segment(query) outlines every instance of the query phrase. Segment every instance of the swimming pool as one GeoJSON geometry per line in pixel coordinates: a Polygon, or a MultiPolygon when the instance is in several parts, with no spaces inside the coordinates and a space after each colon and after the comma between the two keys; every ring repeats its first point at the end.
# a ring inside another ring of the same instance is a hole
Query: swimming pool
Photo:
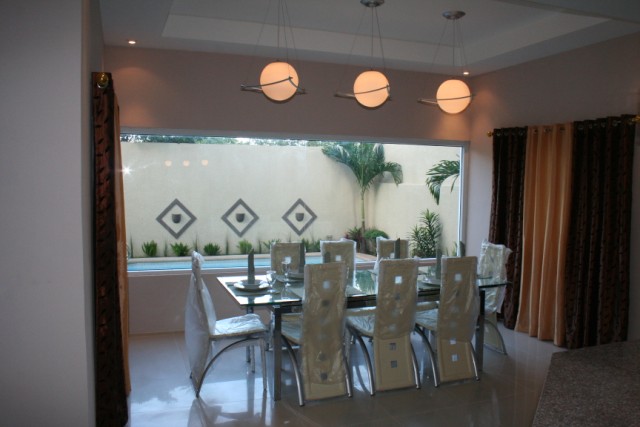
{"type": "MultiPolygon", "coordinates": [[[[128,272],[165,271],[170,271],[191,270],[191,261],[187,258],[166,258],[150,259],[146,258],[142,260],[133,259],[128,261],[128,272]]],[[[205,264],[201,267],[205,270],[223,270],[247,267],[247,256],[241,256],[231,257],[225,256],[218,257],[205,257],[205,264]]],[[[257,255],[254,260],[254,264],[256,268],[265,268],[270,267],[270,259],[268,255],[257,255]]],[[[322,259],[320,255],[308,255],[306,257],[306,263],[313,264],[321,263],[322,259]]],[[[359,254],[356,258],[356,263],[363,262],[370,262],[370,259],[359,254]]]]}

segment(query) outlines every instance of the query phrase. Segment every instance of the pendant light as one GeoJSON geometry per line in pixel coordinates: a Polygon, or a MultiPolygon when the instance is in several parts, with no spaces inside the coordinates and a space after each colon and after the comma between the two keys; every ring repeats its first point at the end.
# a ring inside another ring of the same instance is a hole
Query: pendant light
{"type": "MultiPolygon", "coordinates": [[[[334,96],[346,98],[355,98],[358,103],[364,107],[373,109],[381,106],[390,98],[390,87],[388,79],[382,72],[371,69],[360,73],[355,80],[353,86],[353,93],[348,93],[337,91],[334,96]]],[[[374,43],[374,25],[377,29],[377,33],[383,66],[384,69],[384,57],[380,27],[377,11],[377,7],[384,4],[384,0],[360,0],[360,3],[371,10],[371,56],[373,59],[374,43]]]]}
{"type": "MultiPolygon", "coordinates": [[[[418,102],[426,104],[438,105],[442,111],[451,114],[457,114],[465,110],[469,105],[473,96],[468,86],[464,81],[457,77],[452,77],[441,84],[437,91],[435,100],[431,99],[419,99],[418,102]]],[[[442,14],[444,18],[453,23],[453,42],[452,46],[453,58],[453,68],[456,69],[456,48],[459,41],[460,45],[460,55],[461,57],[460,66],[462,70],[459,75],[469,75],[466,69],[464,49],[460,32],[458,20],[466,15],[464,11],[447,11],[442,14]]]]}
{"type": "MultiPolygon", "coordinates": [[[[299,78],[295,69],[289,62],[288,55],[290,42],[295,53],[295,46],[286,0],[278,0],[277,23],[277,47],[279,52],[281,39],[284,41],[285,60],[278,59],[266,65],[263,69],[260,75],[259,85],[252,85],[242,84],[240,90],[258,92],[263,93],[267,98],[275,102],[284,102],[290,100],[294,95],[307,93],[299,85],[299,78]]],[[[261,36],[266,22],[266,15],[260,34],[261,36]]]]}

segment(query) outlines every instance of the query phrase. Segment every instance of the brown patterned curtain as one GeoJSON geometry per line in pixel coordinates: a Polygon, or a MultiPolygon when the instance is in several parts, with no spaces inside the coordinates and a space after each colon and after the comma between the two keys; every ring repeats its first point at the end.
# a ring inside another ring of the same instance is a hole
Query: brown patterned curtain
{"type": "Polygon", "coordinates": [[[504,325],[512,330],[515,326],[518,310],[520,291],[520,282],[522,261],[522,231],[525,159],[527,135],[527,127],[515,128],[493,129],[493,180],[490,225],[488,240],[493,243],[505,245],[513,251],[507,266],[507,278],[512,282],[512,286],[507,287],[503,307],[504,325]]]}
{"type": "Polygon", "coordinates": [[[632,189],[632,172],[635,126],[631,120],[633,115],[588,121],[574,122],[573,181],[571,222],[569,232],[565,273],[566,281],[566,344],[569,349],[621,341],[627,338],[629,306],[631,201],[632,189]]]}
{"type": "Polygon", "coordinates": [[[122,196],[122,172],[119,148],[119,137],[117,103],[110,73],[92,73],[92,100],[94,159],[94,261],[95,335],[96,426],[125,426],[128,420],[127,394],[129,390],[127,352],[127,312],[126,237],[124,225],[124,206],[122,196]]]}

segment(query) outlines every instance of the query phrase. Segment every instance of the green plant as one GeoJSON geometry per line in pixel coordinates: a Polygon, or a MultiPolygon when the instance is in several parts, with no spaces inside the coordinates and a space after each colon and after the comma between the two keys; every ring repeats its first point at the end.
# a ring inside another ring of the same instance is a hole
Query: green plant
{"type": "Polygon", "coordinates": [[[451,191],[453,191],[454,185],[460,174],[460,160],[442,160],[427,171],[427,177],[425,182],[428,187],[430,193],[434,198],[437,204],[439,204],[441,186],[449,177],[453,177],[453,181],[451,185],[451,191]]]}
{"type": "Polygon", "coordinates": [[[189,255],[191,248],[187,245],[180,242],[175,242],[177,243],[171,244],[171,248],[173,252],[176,256],[185,256],[189,255]]]}
{"type": "Polygon", "coordinates": [[[378,237],[382,237],[387,238],[389,237],[387,233],[381,230],[374,228],[370,228],[365,231],[364,236],[365,239],[371,239],[375,240],[378,237]]]}
{"type": "Polygon", "coordinates": [[[200,252],[199,249],[198,239],[196,235],[196,238],[193,244],[193,250],[197,252],[200,252]]]}
{"type": "Polygon", "coordinates": [[[164,243],[163,255],[164,257],[168,257],[169,255],[168,245],[166,241],[164,243]]]}
{"type": "Polygon", "coordinates": [[[128,245],[127,246],[127,254],[128,258],[132,258],[134,257],[133,248],[133,240],[131,235],[130,237],[130,241],[128,245]]]}
{"type": "Polygon", "coordinates": [[[420,224],[413,227],[410,234],[410,239],[412,243],[412,255],[424,258],[436,257],[436,252],[439,247],[439,242],[441,234],[442,228],[438,214],[426,210],[421,213],[420,224]]]}
{"type": "Polygon", "coordinates": [[[274,243],[278,243],[282,240],[278,239],[273,239],[266,241],[262,242],[262,245],[264,248],[265,253],[269,253],[271,249],[272,244],[274,243]]]}
{"type": "Polygon", "coordinates": [[[361,229],[365,230],[365,194],[376,179],[380,177],[386,172],[390,173],[396,185],[400,184],[403,179],[402,167],[399,163],[385,161],[384,147],[382,144],[364,143],[352,143],[344,142],[323,146],[322,151],[325,155],[337,162],[345,165],[349,167],[353,173],[360,188],[361,210],[361,229]]]}
{"type": "Polygon", "coordinates": [[[320,252],[320,240],[317,240],[312,238],[308,240],[304,238],[303,237],[302,242],[305,246],[306,252],[320,252]]]}
{"type": "Polygon", "coordinates": [[[203,248],[205,255],[209,256],[213,256],[220,255],[221,249],[219,245],[212,243],[208,243],[203,248]]]}
{"type": "Polygon", "coordinates": [[[141,247],[144,254],[148,257],[155,257],[157,253],[157,243],[153,240],[152,240],[148,242],[144,242],[141,247]]]}
{"type": "Polygon", "coordinates": [[[248,241],[244,239],[239,241],[237,246],[241,254],[247,254],[253,249],[253,245],[248,241]]]}

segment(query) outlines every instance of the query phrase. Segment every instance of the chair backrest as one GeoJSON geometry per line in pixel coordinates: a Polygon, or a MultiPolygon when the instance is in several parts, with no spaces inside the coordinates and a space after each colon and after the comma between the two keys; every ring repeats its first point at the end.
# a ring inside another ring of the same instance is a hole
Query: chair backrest
{"type": "Polygon", "coordinates": [[[301,343],[300,348],[304,393],[307,399],[313,400],[342,395],[347,393],[345,354],[343,346],[345,323],[346,297],[346,266],[341,262],[335,263],[311,264],[305,265],[304,278],[304,286],[305,292],[303,301],[301,343]]]}
{"type": "Polygon", "coordinates": [[[390,239],[379,236],[376,239],[376,245],[377,259],[380,260],[384,258],[395,258],[395,250],[396,242],[399,240],[400,248],[400,254],[399,258],[407,258],[409,255],[409,240],[404,239],[390,239]]]}
{"type": "Polygon", "coordinates": [[[349,279],[354,277],[355,269],[355,263],[356,243],[354,240],[344,239],[337,241],[320,241],[320,249],[323,262],[344,262],[347,268],[348,275],[349,279]]]}
{"type": "Polygon", "coordinates": [[[477,375],[471,342],[475,332],[479,311],[479,290],[476,283],[477,273],[477,257],[442,257],[442,280],[438,313],[438,330],[437,334],[438,352],[438,367],[442,381],[453,381],[472,377],[477,375]]]}
{"type": "Polygon", "coordinates": [[[210,349],[210,336],[215,330],[216,316],[214,307],[208,290],[202,278],[201,267],[204,262],[202,255],[194,251],[192,255],[192,272],[186,300],[185,311],[185,340],[191,371],[194,378],[201,378],[210,349]]]}
{"type": "Polygon", "coordinates": [[[276,271],[276,274],[283,274],[282,263],[286,256],[290,258],[290,271],[295,272],[299,271],[300,263],[301,246],[304,243],[274,242],[271,246],[270,250],[271,266],[272,270],[276,271]]]}
{"type": "Polygon", "coordinates": [[[417,298],[417,287],[418,261],[410,258],[403,259],[381,259],[378,277],[378,288],[373,340],[376,384],[376,390],[387,390],[406,387],[415,385],[415,378],[413,368],[413,351],[411,345],[411,334],[414,329],[417,298]]]}
{"type": "MultiPolygon", "coordinates": [[[[482,278],[489,278],[504,281],[506,280],[506,265],[509,257],[512,251],[504,245],[500,244],[494,244],[489,242],[485,239],[482,243],[478,263],[478,276],[482,278]]],[[[485,314],[491,314],[500,311],[504,298],[506,287],[502,286],[494,289],[488,289],[485,293],[485,314]]]]}

